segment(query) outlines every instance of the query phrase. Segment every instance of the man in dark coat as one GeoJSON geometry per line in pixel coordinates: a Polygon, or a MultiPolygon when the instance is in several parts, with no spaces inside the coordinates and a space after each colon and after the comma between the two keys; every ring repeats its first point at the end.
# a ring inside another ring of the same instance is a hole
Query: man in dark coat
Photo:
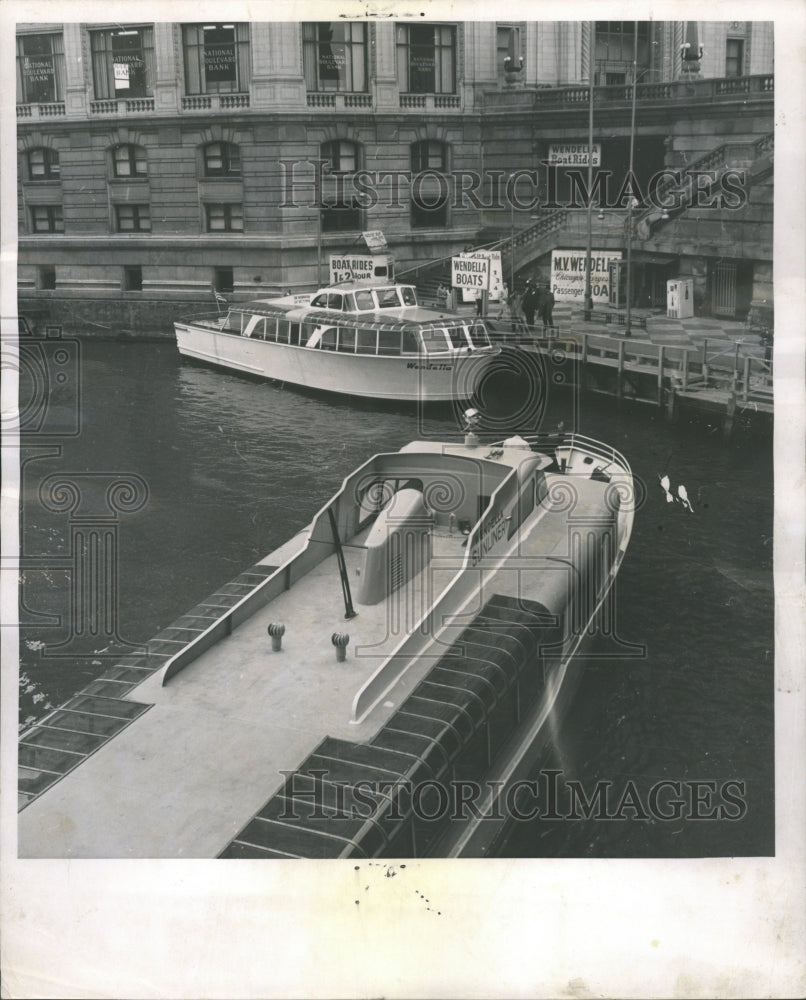
{"type": "Polygon", "coordinates": [[[528,279],[522,299],[521,306],[526,322],[529,326],[533,326],[535,313],[538,303],[538,293],[536,288],[532,279],[528,279]]]}

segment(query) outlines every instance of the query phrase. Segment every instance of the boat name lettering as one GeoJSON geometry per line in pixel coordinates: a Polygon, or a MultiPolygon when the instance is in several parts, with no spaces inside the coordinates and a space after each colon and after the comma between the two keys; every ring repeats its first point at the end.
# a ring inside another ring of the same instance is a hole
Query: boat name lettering
{"type": "Polygon", "coordinates": [[[480,539],[473,547],[471,551],[471,566],[475,566],[486,553],[499,541],[503,538],[506,532],[506,524],[508,519],[504,517],[503,513],[499,511],[488,527],[483,532],[480,539]]]}
{"type": "Polygon", "coordinates": [[[440,364],[436,363],[431,363],[413,362],[407,362],[407,369],[412,370],[445,371],[450,371],[453,369],[453,365],[449,363],[444,363],[440,364]]]}

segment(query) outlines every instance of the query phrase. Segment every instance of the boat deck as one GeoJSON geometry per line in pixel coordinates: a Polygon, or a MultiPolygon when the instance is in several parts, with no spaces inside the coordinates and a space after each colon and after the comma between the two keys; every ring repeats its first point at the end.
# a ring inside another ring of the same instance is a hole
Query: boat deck
{"type": "MultiPolygon", "coordinates": [[[[423,613],[459,570],[465,555],[465,537],[437,524],[432,534],[433,558],[428,567],[394,593],[394,613],[388,600],[373,606],[354,604],[359,616],[346,622],[335,554],[328,558],[162,686],[161,671],[131,690],[131,701],[151,706],[108,743],[27,806],[19,816],[20,857],[214,857],[283,783],[283,772],[294,770],[326,735],[359,743],[371,738],[422,679],[446,646],[440,643],[425,656],[412,651],[434,642],[428,635],[407,637],[423,613]],[[355,694],[403,640],[409,644],[394,688],[358,724],[350,720],[355,694]],[[282,651],[273,653],[266,629],[272,621],[286,625],[282,651]],[[344,631],[351,635],[345,662],[337,663],[331,634],[344,631]]],[[[497,557],[483,560],[465,602],[464,626],[480,609],[484,599],[477,589],[484,578],[484,590],[518,597],[553,591],[564,596],[567,584],[568,533],[566,511],[546,509],[520,534],[518,559],[497,557]]],[[[601,511],[601,485],[579,479],[577,513],[601,511]]],[[[355,581],[366,531],[343,547],[349,578],[355,581]]],[[[305,543],[303,532],[266,559],[276,566],[305,543]]]]}

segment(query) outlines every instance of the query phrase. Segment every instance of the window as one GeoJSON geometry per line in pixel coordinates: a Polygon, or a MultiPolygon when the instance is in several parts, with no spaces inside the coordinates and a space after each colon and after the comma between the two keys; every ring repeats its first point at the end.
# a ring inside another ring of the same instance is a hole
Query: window
{"type": "Polygon", "coordinates": [[[204,171],[205,176],[241,175],[241,164],[239,147],[235,144],[224,142],[212,142],[203,147],[204,171]]]}
{"type": "Polygon", "coordinates": [[[44,290],[54,290],[56,287],[56,277],[55,266],[51,265],[42,265],[37,268],[38,274],[38,288],[44,290]]]}
{"type": "Polygon", "coordinates": [[[363,228],[361,205],[359,199],[346,193],[351,184],[345,178],[357,171],[361,165],[361,147],[356,143],[346,140],[333,140],[320,145],[320,157],[330,165],[330,175],[340,175],[335,183],[328,185],[328,190],[323,192],[324,202],[321,214],[321,227],[323,232],[338,232],[359,230],[363,228]]]}
{"type": "Polygon", "coordinates": [[[59,179],[60,171],[59,154],[54,150],[45,147],[29,150],[28,155],[29,178],[33,181],[38,180],[48,180],[59,179]]]}
{"type": "Polygon", "coordinates": [[[115,206],[116,228],[118,232],[147,232],[151,231],[150,209],[148,205],[142,204],[123,204],[115,206]]]}
{"type": "Polygon", "coordinates": [[[128,291],[142,291],[142,267],[138,265],[123,266],[123,290],[128,291]]]}
{"type": "Polygon", "coordinates": [[[743,75],[744,39],[728,38],[726,44],[726,62],[725,75],[728,77],[737,77],[743,75]]]}
{"type": "Polygon", "coordinates": [[[451,94],[456,93],[456,30],[454,26],[422,24],[418,25],[396,24],[397,65],[398,83],[401,91],[409,93],[434,93],[451,94]]]}
{"type": "Polygon", "coordinates": [[[62,206],[38,206],[31,206],[31,219],[32,231],[36,233],[64,233],[62,206]]]}
{"type": "Polygon", "coordinates": [[[139,146],[128,144],[115,146],[112,152],[113,171],[115,177],[142,177],[147,175],[147,162],[145,150],[139,146]]]}
{"type": "Polygon", "coordinates": [[[183,25],[183,41],[185,80],[185,87],[187,95],[214,93],[248,92],[250,76],[249,67],[249,25],[244,23],[232,24],[183,25]]]}
{"type": "Polygon", "coordinates": [[[22,104],[60,102],[64,100],[64,55],[63,38],[61,33],[49,34],[23,35],[17,37],[17,102],[22,104]]]}
{"type": "Polygon", "coordinates": [[[94,93],[97,100],[151,96],[153,92],[154,60],[153,27],[147,27],[121,29],[90,32],[94,93]]]}
{"type": "Polygon", "coordinates": [[[447,172],[448,168],[447,161],[447,148],[444,143],[432,140],[424,140],[411,145],[411,169],[415,174],[427,170],[435,170],[439,172],[447,172]]]}
{"type": "Polygon", "coordinates": [[[243,219],[243,208],[242,204],[209,204],[205,206],[208,232],[228,232],[233,231],[242,232],[244,228],[243,219]]]}
{"type": "Polygon", "coordinates": [[[517,69],[519,64],[520,52],[520,35],[519,28],[514,26],[499,26],[496,33],[497,45],[497,75],[499,82],[505,81],[505,60],[510,59],[510,65],[517,69]]]}
{"type": "Polygon", "coordinates": [[[637,79],[648,79],[646,72],[650,67],[650,34],[651,24],[647,21],[596,21],[595,26],[595,83],[600,84],[632,82],[634,47],[636,31],[638,38],[637,61],[637,79]]]}
{"type": "Polygon", "coordinates": [[[443,177],[449,170],[449,150],[447,144],[434,140],[423,140],[413,144],[410,148],[411,168],[413,176],[411,210],[411,224],[413,228],[430,228],[448,225],[448,187],[447,178],[443,177]]]}
{"type": "Polygon", "coordinates": [[[333,91],[365,92],[367,88],[366,59],[366,24],[352,22],[320,22],[302,24],[305,86],[309,92],[333,91]]]}

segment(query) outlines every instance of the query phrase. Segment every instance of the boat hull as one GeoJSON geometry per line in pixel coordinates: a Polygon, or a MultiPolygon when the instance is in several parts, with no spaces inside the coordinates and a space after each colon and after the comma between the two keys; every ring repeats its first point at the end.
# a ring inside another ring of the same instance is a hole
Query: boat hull
{"type": "Polygon", "coordinates": [[[405,402],[445,402],[472,398],[481,377],[495,359],[497,352],[484,350],[465,355],[425,356],[407,355],[395,356],[347,354],[248,338],[189,323],[175,322],[175,328],[178,351],[184,356],[203,362],[254,376],[318,391],[365,398],[405,402]]]}

